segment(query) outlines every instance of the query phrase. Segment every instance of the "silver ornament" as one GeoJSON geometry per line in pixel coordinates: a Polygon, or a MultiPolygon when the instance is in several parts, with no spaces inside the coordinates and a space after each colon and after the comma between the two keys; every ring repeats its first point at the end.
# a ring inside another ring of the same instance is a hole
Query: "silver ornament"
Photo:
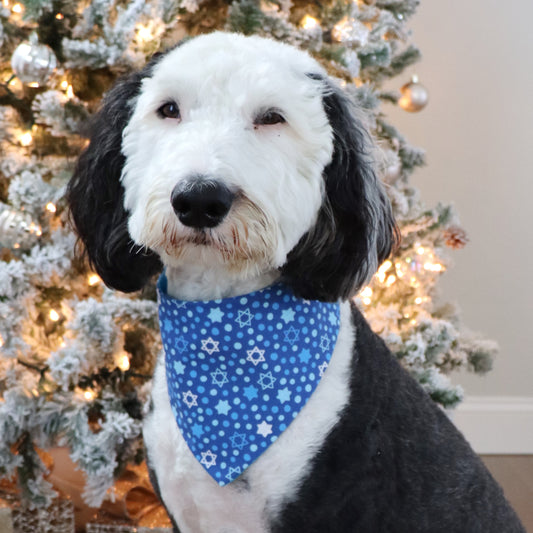
{"type": "Polygon", "coordinates": [[[31,216],[26,213],[16,210],[5,204],[0,203],[0,247],[5,247],[17,251],[29,250],[35,244],[42,233],[41,227],[32,220],[31,216]]]}
{"type": "Polygon", "coordinates": [[[37,86],[45,85],[57,66],[57,60],[53,50],[49,47],[39,43],[37,35],[33,32],[30,36],[28,41],[20,44],[15,50],[11,59],[11,66],[13,71],[22,83],[37,86]]]}
{"type": "Polygon", "coordinates": [[[427,104],[429,100],[429,95],[427,89],[418,81],[418,77],[413,76],[412,80],[408,83],[401,87],[400,92],[401,92],[401,96],[398,101],[399,106],[403,109],[409,112],[417,112],[423,109],[427,104]]]}

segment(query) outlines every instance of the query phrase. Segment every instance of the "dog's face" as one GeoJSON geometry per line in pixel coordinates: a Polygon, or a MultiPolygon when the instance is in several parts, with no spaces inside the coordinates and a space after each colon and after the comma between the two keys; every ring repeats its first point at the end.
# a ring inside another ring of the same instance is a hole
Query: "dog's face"
{"type": "Polygon", "coordinates": [[[195,264],[198,269],[214,267],[251,276],[278,269],[282,278],[304,297],[331,300],[349,296],[364,283],[391,249],[395,233],[390,207],[373,170],[370,142],[347,97],[329,81],[323,69],[305,53],[286,45],[262,38],[216,33],[190,40],[153,60],[145,69],[125,79],[109,92],[96,119],[89,147],[80,158],[68,192],[73,219],[94,267],[108,285],[126,291],[137,290],[164,264],[171,267],[195,264]]]}
{"type": "Polygon", "coordinates": [[[281,267],[286,261],[287,255],[315,222],[323,198],[324,184],[322,175],[333,154],[333,133],[322,104],[323,83],[308,76],[309,72],[322,73],[314,61],[293,48],[261,39],[216,33],[184,44],[165,55],[153,69],[151,77],[144,79],[130,120],[124,131],[122,151],[126,159],[122,175],[125,208],[130,212],[128,227],[133,241],[158,253],[165,265],[179,266],[186,262],[244,271],[250,275],[281,267]]]}

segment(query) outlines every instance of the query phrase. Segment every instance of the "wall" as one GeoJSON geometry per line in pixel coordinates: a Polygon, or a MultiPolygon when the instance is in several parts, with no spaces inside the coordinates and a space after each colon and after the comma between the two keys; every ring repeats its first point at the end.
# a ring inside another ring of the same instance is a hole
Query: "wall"
{"type": "Polygon", "coordinates": [[[533,78],[533,2],[529,0],[514,0],[508,3],[494,0],[448,0],[444,2],[422,0],[420,10],[411,21],[413,39],[423,53],[423,61],[398,78],[398,88],[415,72],[430,92],[430,102],[426,109],[416,115],[387,106],[391,120],[413,143],[426,149],[428,166],[414,174],[413,183],[420,188],[427,205],[440,201],[455,203],[471,241],[464,250],[452,253],[454,265],[444,276],[440,285],[446,300],[457,302],[462,310],[463,324],[499,342],[501,350],[493,371],[483,378],[471,375],[458,376],[455,380],[463,385],[468,395],[525,397],[533,399],[533,267],[533,78]]]}

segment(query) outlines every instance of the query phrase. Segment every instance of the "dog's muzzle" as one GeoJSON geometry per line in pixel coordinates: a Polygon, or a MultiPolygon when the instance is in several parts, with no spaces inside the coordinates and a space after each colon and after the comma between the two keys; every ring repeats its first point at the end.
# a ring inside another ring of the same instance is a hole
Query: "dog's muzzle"
{"type": "Polygon", "coordinates": [[[176,214],[181,223],[189,227],[199,229],[216,227],[221,223],[229,211],[234,200],[235,196],[225,185],[215,180],[195,177],[194,180],[188,180],[183,183],[178,184],[173,190],[171,194],[171,203],[176,214]]]}

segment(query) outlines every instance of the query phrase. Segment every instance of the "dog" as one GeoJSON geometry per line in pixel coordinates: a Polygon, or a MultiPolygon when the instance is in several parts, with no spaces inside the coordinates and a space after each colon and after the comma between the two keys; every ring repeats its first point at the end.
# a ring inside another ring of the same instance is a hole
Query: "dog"
{"type": "MultiPolygon", "coordinates": [[[[329,319],[323,327],[332,332],[333,344],[303,407],[258,456],[231,470],[235,476],[229,483],[213,477],[211,469],[224,449],[236,454],[248,444],[243,433],[233,433],[218,447],[199,453],[191,448],[191,431],[182,427],[186,417],[172,402],[172,394],[196,410],[201,386],[171,383],[170,373],[183,374],[183,367],[210,359],[220,342],[208,337],[192,351],[169,342],[166,350],[184,352],[183,358],[170,364],[164,354],[158,360],[153,381],[152,401],[143,432],[151,478],[177,532],[188,533],[319,533],[449,532],[481,533],[524,532],[523,527],[495,481],[444,413],[403,369],[350,301],[396,245],[397,232],[389,203],[376,175],[372,142],[358,110],[315,60],[301,50],[267,39],[219,32],[193,38],[153,58],[144,69],[120,81],[105,97],[86,150],[80,157],[67,193],[74,224],[94,268],[108,286],[126,292],[139,290],[156,274],[166,269],[160,287],[177,315],[187,302],[216,302],[208,317],[217,325],[227,301],[256,298],[259,309],[270,287],[282,287],[291,294],[279,296],[304,311],[316,304],[329,319]]],[[[278,410],[295,391],[287,386],[268,396],[270,383],[256,381],[254,387],[278,410]]],[[[244,361],[255,375],[272,362],[256,343],[244,361]]],[[[221,394],[230,374],[217,370],[196,377],[211,384],[213,394],[221,394]]],[[[252,428],[258,443],[274,425],[256,415],[252,428]]],[[[215,405],[221,417],[238,409],[227,397],[215,405]]],[[[252,314],[225,327],[248,332],[252,314]]],[[[278,328],[295,324],[292,307],[284,310],[278,328]]],[[[195,303],[184,320],[184,331],[195,327],[195,303]]],[[[294,337],[281,338],[291,351],[300,330],[293,328],[294,337]]],[[[311,351],[303,350],[299,360],[309,361],[311,351]]],[[[205,428],[199,422],[192,430],[201,436],[205,428]]],[[[299,373],[298,359],[290,372],[299,373]]]]}

